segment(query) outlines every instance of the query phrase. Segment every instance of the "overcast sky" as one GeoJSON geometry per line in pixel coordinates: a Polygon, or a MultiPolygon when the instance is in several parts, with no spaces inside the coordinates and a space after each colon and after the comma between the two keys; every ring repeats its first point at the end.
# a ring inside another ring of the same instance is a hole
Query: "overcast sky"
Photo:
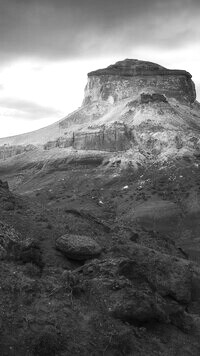
{"type": "Polygon", "coordinates": [[[184,69],[191,73],[196,84],[198,97],[200,100],[200,0],[74,0],[0,0],[0,126],[0,136],[7,136],[29,131],[41,127],[58,120],[81,105],[84,87],[87,80],[87,72],[97,69],[127,58],[136,58],[156,62],[169,68],[184,69]]]}

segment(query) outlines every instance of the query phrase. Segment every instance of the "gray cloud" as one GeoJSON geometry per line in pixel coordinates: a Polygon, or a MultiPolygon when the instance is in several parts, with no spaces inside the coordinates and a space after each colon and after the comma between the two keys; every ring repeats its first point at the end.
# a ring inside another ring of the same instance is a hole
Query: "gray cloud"
{"type": "Polygon", "coordinates": [[[9,115],[11,110],[12,111],[12,115],[17,118],[23,118],[31,120],[37,120],[49,117],[49,118],[54,117],[59,118],[59,117],[61,113],[57,110],[50,108],[45,107],[28,101],[20,100],[13,98],[2,98],[4,99],[0,99],[0,108],[3,109],[8,109],[9,115]]]}
{"type": "Polygon", "coordinates": [[[136,46],[145,45],[162,48],[171,48],[184,45],[199,38],[199,16],[200,2],[196,0],[116,0],[39,0],[31,1],[19,0],[1,1],[0,10],[1,58],[11,58],[19,56],[37,56],[48,58],[68,58],[92,56],[110,54],[120,54],[128,51],[136,46]]]}

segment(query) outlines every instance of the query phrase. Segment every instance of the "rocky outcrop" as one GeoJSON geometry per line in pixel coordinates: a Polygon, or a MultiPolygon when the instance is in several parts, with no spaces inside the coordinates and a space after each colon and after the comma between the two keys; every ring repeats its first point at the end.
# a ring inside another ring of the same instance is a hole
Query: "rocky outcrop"
{"type": "Polygon", "coordinates": [[[104,125],[94,130],[89,130],[86,132],[72,132],[69,136],[62,137],[55,141],[51,141],[44,145],[44,149],[47,150],[57,147],[64,148],[68,147],[72,147],[79,150],[96,150],[113,152],[120,151],[125,151],[132,147],[132,140],[134,143],[134,135],[131,129],[123,123],[117,122],[107,127],[104,125]]]}
{"type": "Polygon", "coordinates": [[[195,102],[196,94],[194,84],[191,79],[191,74],[183,70],[169,70],[154,63],[132,59],[126,59],[106,68],[91,72],[88,75],[88,82],[85,91],[85,97],[83,103],[85,105],[95,101],[106,101],[113,103],[126,98],[136,96],[143,91],[151,92],[151,91],[162,94],[170,98],[174,98],[182,102],[195,102]]]}
{"type": "Polygon", "coordinates": [[[77,149],[82,149],[106,151],[114,152],[117,151],[125,151],[131,147],[131,142],[134,138],[131,130],[123,123],[117,123],[117,122],[112,125],[108,127],[103,127],[98,130],[92,132],[92,131],[74,134],[74,141],[73,146],[77,149]]]}
{"type": "Polygon", "coordinates": [[[91,237],[87,236],[75,235],[64,235],[57,239],[56,244],[56,248],[58,249],[68,257],[68,258],[76,260],[85,260],[96,257],[101,254],[101,248],[98,243],[94,241],[91,237]]]}

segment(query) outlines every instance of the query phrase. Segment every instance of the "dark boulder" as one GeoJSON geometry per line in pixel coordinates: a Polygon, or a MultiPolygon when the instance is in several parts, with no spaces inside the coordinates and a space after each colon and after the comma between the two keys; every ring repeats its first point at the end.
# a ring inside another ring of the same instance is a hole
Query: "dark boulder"
{"type": "Polygon", "coordinates": [[[64,235],[57,239],[56,244],[56,248],[66,255],[68,258],[76,260],[85,260],[96,257],[96,256],[100,255],[101,251],[101,248],[98,243],[91,238],[92,237],[77,235],[64,235]]]}

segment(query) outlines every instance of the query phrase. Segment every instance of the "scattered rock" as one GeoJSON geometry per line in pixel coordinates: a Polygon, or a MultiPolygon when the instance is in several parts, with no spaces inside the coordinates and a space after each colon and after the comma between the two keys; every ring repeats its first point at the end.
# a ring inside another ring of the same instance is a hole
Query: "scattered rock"
{"type": "Polygon", "coordinates": [[[69,258],[76,260],[85,260],[96,257],[96,256],[100,255],[102,249],[101,248],[98,243],[95,242],[91,237],[78,235],[64,235],[57,239],[56,244],[56,248],[60,250],[62,252],[69,258]]]}

